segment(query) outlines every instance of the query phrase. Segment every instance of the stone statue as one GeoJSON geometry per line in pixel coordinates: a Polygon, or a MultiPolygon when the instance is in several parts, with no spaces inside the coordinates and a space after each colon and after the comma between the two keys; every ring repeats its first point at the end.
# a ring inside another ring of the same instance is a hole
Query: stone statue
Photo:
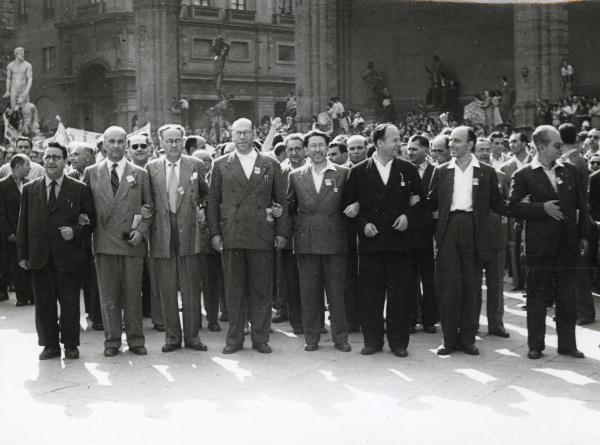
{"type": "Polygon", "coordinates": [[[18,106],[29,102],[29,94],[32,84],[32,65],[24,59],[25,52],[22,47],[17,47],[14,51],[15,59],[7,65],[6,90],[4,97],[10,97],[10,103],[13,110],[18,106]]]}
{"type": "Polygon", "coordinates": [[[222,36],[218,36],[213,42],[212,50],[215,55],[213,59],[214,61],[214,79],[217,96],[222,96],[222,88],[223,76],[226,59],[230,49],[230,45],[226,43],[222,36]]]}

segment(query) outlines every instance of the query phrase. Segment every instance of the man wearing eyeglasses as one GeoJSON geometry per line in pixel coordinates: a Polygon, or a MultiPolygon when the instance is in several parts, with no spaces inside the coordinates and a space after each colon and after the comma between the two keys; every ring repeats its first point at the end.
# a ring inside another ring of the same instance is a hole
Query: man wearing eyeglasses
{"type": "Polygon", "coordinates": [[[102,316],[105,334],[104,353],[105,357],[115,357],[119,352],[123,322],[122,309],[125,313],[125,328],[129,350],[137,355],[147,355],[142,323],[141,294],[141,280],[146,246],[143,240],[147,238],[152,219],[150,215],[153,204],[147,171],[127,161],[125,156],[127,134],[123,128],[111,125],[103,134],[103,147],[106,153],[106,159],[87,168],[84,173],[84,179],[91,189],[97,216],[97,226],[94,232],[93,244],[99,287],[102,316]]]}
{"type": "Polygon", "coordinates": [[[285,182],[277,161],[254,150],[252,144],[254,138],[253,123],[243,117],[232,124],[232,134],[235,151],[215,160],[212,170],[208,203],[208,223],[212,247],[222,253],[229,321],[229,328],[223,353],[228,354],[236,352],[243,347],[245,314],[248,307],[250,314],[252,347],[260,353],[271,353],[268,343],[271,320],[271,311],[274,249],[281,250],[287,242],[289,221],[285,196],[285,182]],[[277,218],[274,209],[276,203],[282,213],[277,218]]]}
{"type": "Polygon", "coordinates": [[[86,256],[84,245],[95,226],[95,212],[89,188],[82,183],[64,175],[67,158],[67,149],[58,143],[50,142],[44,154],[45,175],[23,186],[17,236],[17,253],[20,267],[32,271],[33,290],[35,299],[35,318],[39,345],[45,346],[38,359],[43,360],[60,357],[59,340],[64,344],[66,359],[77,359],[79,355],[79,325],[80,313],[79,304],[80,272],[86,256]],[[82,224],[79,217],[83,214],[87,215],[87,222],[82,224]],[[57,300],[60,304],[60,320],[57,313],[57,300]]]}
{"type": "Polygon", "coordinates": [[[594,128],[588,132],[588,137],[586,141],[587,142],[588,150],[584,156],[588,159],[594,154],[598,153],[600,147],[599,142],[600,144],[600,130],[594,128]]]}
{"type": "Polygon", "coordinates": [[[180,125],[165,125],[158,129],[161,147],[164,151],[164,157],[149,162],[147,166],[155,209],[150,238],[150,254],[154,260],[156,274],[160,277],[158,284],[165,329],[165,343],[161,351],[167,353],[180,349],[183,341],[185,347],[198,351],[206,351],[207,347],[200,341],[199,332],[201,325],[200,286],[200,250],[195,241],[202,236],[198,222],[204,219],[204,208],[205,198],[208,190],[203,178],[203,163],[196,158],[183,154],[185,131],[180,125]],[[181,290],[183,325],[183,337],[179,315],[178,290],[181,290]]]}

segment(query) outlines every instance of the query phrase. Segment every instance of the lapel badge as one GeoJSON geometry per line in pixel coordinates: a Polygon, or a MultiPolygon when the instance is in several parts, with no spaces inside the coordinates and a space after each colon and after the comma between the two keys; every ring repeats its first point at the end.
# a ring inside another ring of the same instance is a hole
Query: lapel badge
{"type": "Polygon", "coordinates": [[[183,195],[184,194],[184,190],[182,186],[180,186],[177,188],[177,192],[181,195],[183,195]]]}
{"type": "Polygon", "coordinates": [[[479,184],[479,179],[477,178],[473,178],[473,183],[472,181],[473,186],[478,186],[479,184]]]}
{"type": "Polygon", "coordinates": [[[197,180],[198,174],[197,172],[193,172],[192,177],[191,175],[191,179],[192,181],[197,180]]]}
{"type": "Polygon", "coordinates": [[[261,171],[259,167],[254,167],[254,174],[259,175],[261,171]]]}
{"type": "Polygon", "coordinates": [[[331,179],[325,179],[325,182],[326,186],[331,186],[332,184],[332,183],[331,179]]]}
{"type": "Polygon", "coordinates": [[[563,181],[560,176],[556,176],[556,180],[555,178],[557,184],[559,185],[563,184],[563,181]]]}

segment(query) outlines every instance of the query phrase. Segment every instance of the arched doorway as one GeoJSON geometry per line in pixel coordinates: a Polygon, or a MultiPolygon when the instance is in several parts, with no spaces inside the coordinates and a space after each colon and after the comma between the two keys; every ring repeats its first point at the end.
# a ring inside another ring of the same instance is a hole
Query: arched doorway
{"type": "Polygon", "coordinates": [[[93,63],[81,71],[79,82],[78,107],[79,112],[76,120],[80,128],[90,131],[101,132],[107,127],[115,123],[115,109],[112,94],[112,82],[106,75],[108,71],[107,67],[100,63],[93,63]]]}

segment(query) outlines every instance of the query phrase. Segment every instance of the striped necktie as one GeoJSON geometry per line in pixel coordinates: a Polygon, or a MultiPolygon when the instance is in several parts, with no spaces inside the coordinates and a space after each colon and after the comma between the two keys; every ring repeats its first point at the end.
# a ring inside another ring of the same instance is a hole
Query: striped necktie
{"type": "Polygon", "coordinates": [[[116,195],[119,187],[119,178],[116,170],[118,165],[119,164],[115,163],[112,165],[111,176],[111,186],[113,191],[113,195],[117,196],[116,195]]]}

